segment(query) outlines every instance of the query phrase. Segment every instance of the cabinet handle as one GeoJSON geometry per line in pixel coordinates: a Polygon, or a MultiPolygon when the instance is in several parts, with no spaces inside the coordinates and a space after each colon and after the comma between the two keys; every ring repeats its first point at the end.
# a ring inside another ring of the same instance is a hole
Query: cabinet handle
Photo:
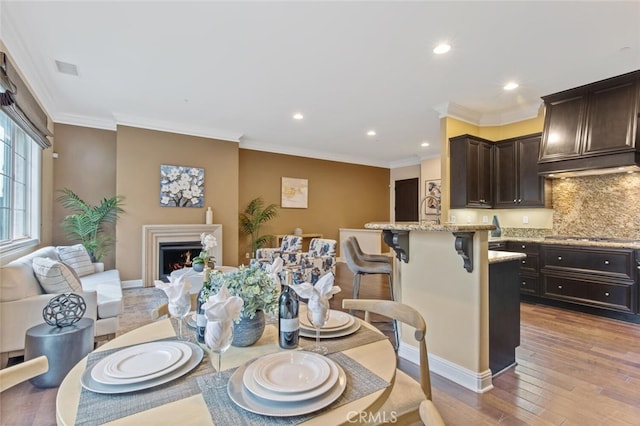
{"type": "Polygon", "coordinates": [[[558,260],[561,261],[562,259],[562,257],[560,256],[558,256],[558,260]]]}
{"type": "Polygon", "coordinates": [[[558,289],[562,289],[564,287],[562,285],[558,285],[558,289]]]}
{"type": "Polygon", "coordinates": [[[527,247],[524,245],[522,245],[521,248],[524,249],[527,247]]]}
{"type": "Polygon", "coordinates": [[[605,292],[604,295],[608,297],[609,296],[609,292],[605,292]]]}
{"type": "Polygon", "coordinates": [[[513,203],[517,203],[517,200],[515,199],[514,198],[513,203]]]}
{"type": "Polygon", "coordinates": [[[518,199],[518,203],[521,203],[522,200],[520,199],[518,199]]]}
{"type": "Polygon", "coordinates": [[[605,260],[604,263],[605,265],[609,265],[609,261],[607,260],[605,260]]]}
{"type": "Polygon", "coordinates": [[[521,261],[522,264],[526,264],[526,261],[524,260],[521,261]]]}
{"type": "Polygon", "coordinates": [[[526,286],[526,282],[524,280],[522,283],[522,286],[526,286]]]}

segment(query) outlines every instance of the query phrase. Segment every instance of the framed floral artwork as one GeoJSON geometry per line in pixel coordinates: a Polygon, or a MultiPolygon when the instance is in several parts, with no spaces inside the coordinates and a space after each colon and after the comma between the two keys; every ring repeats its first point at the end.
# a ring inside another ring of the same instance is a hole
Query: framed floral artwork
{"type": "Polygon", "coordinates": [[[433,215],[437,214],[441,206],[441,180],[426,180],[425,183],[425,195],[426,197],[425,210],[424,214],[429,215],[433,214],[433,215]]]}
{"type": "Polygon", "coordinates": [[[307,208],[308,198],[308,180],[306,179],[291,178],[287,177],[282,177],[281,203],[281,207],[286,208],[307,208]]]}
{"type": "Polygon", "coordinates": [[[163,207],[203,207],[204,201],[204,169],[200,168],[168,165],[161,165],[160,170],[160,205],[163,207]]]}

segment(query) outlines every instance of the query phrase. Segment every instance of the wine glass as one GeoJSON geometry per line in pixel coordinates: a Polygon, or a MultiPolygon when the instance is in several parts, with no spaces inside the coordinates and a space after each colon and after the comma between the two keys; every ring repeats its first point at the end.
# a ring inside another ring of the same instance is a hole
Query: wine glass
{"type": "Polygon", "coordinates": [[[182,295],[175,301],[169,301],[168,308],[170,315],[178,319],[178,340],[188,340],[183,334],[183,319],[187,316],[191,309],[190,293],[186,293],[182,295]]]}
{"type": "Polygon", "coordinates": [[[329,319],[330,315],[330,310],[327,302],[326,306],[322,304],[316,306],[312,309],[308,304],[307,309],[307,317],[310,323],[314,326],[316,333],[316,341],[314,346],[308,349],[309,351],[320,354],[325,355],[328,353],[328,348],[324,345],[320,345],[320,330],[325,324],[329,319]]]}
{"type": "Polygon", "coordinates": [[[233,320],[226,320],[224,321],[208,321],[205,330],[205,343],[212,353],[218,354],[218,361],[217,370],[214,376],[212,384],[214,388],[222,388],[226,386],[226,381],[222,376],[221,363],[222,353],[226,351],[231,345],[233,338],[233,320]]]}

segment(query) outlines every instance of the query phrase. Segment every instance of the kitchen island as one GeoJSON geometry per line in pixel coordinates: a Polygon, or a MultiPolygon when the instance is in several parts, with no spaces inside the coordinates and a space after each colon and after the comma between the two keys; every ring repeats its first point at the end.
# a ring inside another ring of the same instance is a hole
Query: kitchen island
{"type": "MultiPolygon", "coordinates": [[[[367,223],[364,228],[382,230],[384,239],[396,252],[396,264],[394,280],[397,300],[413,307],[421,313],[427,324],[427,341],[431,370],[440,375],[476,392],[484,392],[492,388],[492,372],[490,368],[489,327],[489,270],[488,231],[494,229],[494,225],[474,224],[398,222],[394,223],[367,223]]],[[[418,351],[409,337],[401,339],[399,355],[414,362],[418,359],[418,351]]],[[[510,261],[519,260],[519,253],[509,253],[495,257],[515,256],[510,261]]],[[[411,331],[403,328],[403,336],[411,336],[411,331]]],[[[516,278],[514,285],[519,286],[516,278]]]]}

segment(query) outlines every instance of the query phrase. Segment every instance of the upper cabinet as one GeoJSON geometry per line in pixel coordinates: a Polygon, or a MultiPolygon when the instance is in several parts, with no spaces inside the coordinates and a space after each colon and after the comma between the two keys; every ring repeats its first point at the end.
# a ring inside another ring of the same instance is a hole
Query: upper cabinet
{"type": "Polygon", "coordinates": [[[545,207],[544,190],[545,178],[539,175],[537,162],[542,134],[536,134],[497,142],[494,147],[495,152],[494,165],[494,207],[498,208],[537,207],[545,207]]]}
{"type": "Polygon", "coordinates": [[[640,109],[640,71],[631,73],[544,97],[545,107],[545,121],[541,148],[539,154],[540,172],[546,174],[555,172],[574,171],[624,166],[636,164],[636,156],[640,148],[637,131],[638,113],[640,109]]]}
{"type": "Polygon", "coordinates": [[[450,208],[491,208],[493,204],[493,142],[488,140],[469,135],[463,135],[450,139],[450,185],[451,191],[450,208]]]}

